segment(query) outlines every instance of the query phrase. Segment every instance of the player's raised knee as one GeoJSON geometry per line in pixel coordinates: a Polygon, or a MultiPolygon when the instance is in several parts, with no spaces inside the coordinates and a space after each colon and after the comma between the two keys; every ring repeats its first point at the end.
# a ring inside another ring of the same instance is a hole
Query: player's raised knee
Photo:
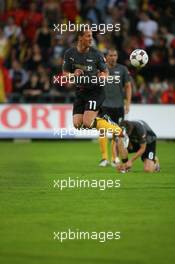
{"type": "Polygon", "coordinates": [[[90,116],[86,115],[85,117],[84,115],[83,121],[83,125],[84,127],[90,129],[88,128],[92,128],[93,124],[94,116],[90,116]]]}
{"type": "Polygon", "coordinates": [[[80,129],[82,126],[82,122],[74,121],[73,124],[76,129],[80,129]]]}
{"type": "Polygon", "coordinates": [[[77,114],[73,116],[73,124],[76,129],[80,129],[82,127],[83,121],[82,115],[78,114],[77,114]]]}
{"type": "Polygon", "coordinates": [[[88,120],[83,120],[83,126],[86,128],[91,128],[92,122],[91,122],[88,120]]]}

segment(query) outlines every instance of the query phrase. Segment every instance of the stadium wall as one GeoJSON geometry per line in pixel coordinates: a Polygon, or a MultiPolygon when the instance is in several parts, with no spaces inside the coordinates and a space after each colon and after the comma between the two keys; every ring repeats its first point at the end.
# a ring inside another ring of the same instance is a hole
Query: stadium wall
{"type": "MultiPolygon", "coordinates": [[[[73,129],[72,118],[72,105],[68,104],[60,105],[62,104],[2,104],[0,107],[0,138],[42,138],[50,139],[71,138],[95,138],[98,136],[98,132],[96,130],[90,131],[81,131],[73,129]]],[[[138,120],[140,119],[146,121],[152,128],[160,139],[175,139],[175,105],[131,105],[131,109],[129,114],[126,118],[130,120],[138,120]]]]}

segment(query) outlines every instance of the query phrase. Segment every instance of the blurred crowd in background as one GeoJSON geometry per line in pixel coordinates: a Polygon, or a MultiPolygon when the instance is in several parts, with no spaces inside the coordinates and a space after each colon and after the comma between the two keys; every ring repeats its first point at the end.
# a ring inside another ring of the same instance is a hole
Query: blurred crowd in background
{"type": "Polygon", "coordinates": [[[37,0],[33,1],[27,0],[0,0],[0,102],[23,103],[69,103],[73,101],[74,97],[74,92],[58,84],[54,84],[53,79],[53,75],[61,75],[64,51],[68,48],[72,46],[75,40],[75,33],[67,31],[63,34],[54,30],[54,23],[55,25],[71,22],[76,24],[78,23],[99,24],[103,23],[108,24],[116,24],[120,23],[121,27],[120,31],[107,32],[106,34],[94,33],[94,46],[105,54],[108,48],[112,46],[118,50],[119,56],[118,62],[127,65],[131,73],[133,86],[133,103],[156,103],[170,104],[175,103],[175,0],[169,0],[97,0],[37,0]],[[130,53],[137,48],[141,48],[147,50],[149,57],[149,64],[139,71],[130,65],[129,58],[130,53]]]}

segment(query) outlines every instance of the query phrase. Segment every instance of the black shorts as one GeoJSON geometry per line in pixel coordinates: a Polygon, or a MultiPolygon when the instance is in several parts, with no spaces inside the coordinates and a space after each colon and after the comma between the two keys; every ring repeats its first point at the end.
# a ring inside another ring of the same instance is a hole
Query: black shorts
{"type": "Polygon", "coordinates": [[[100,117],[103,117],[106,113],[112,120],[112,121],[118,124],[120,122],[124,119],[124,107],[114,108],[104,107],[102,106],[100,110],[100,114],[99,112],[100,117]]]}
{"type": "Polygon", "coordinates": [[[100,108],[105,98],[105,94],[103,88],[97,89],[94,88],[94,90],[80,91],[76,93],[76,97],[73,106],[73,115],[78,114],[82,114],[86,111],[99,111],[100,108]]]}
{"type": "MultiPolygon", "coordinates": [[[[156,141],[154,141],[151,143],[146,145],[146,147],[145,151],[142,155],[141,158],[143,162],[146,159],[152,160],[154,161],[155,160],[156,152],[156,141]]],[[[133,145],[132,143],[132,149],[128,148],[128,152],[130,153],[137,152],[140,148],[140,144],[138,144],[134,143],[133,145]]]]}

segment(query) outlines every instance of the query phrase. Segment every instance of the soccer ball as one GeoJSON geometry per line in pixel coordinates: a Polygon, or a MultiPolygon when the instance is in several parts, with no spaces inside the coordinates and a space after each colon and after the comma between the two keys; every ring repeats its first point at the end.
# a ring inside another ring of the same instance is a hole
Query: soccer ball
{"type": "Polygon", "coordinates": [[[145,51],[142,49],[137,49],[133,51],[130,55],[130,60],[131,64],[135,67],[144,67],[148,62],[148,56],[146,52],[147,51],[145,51]]]}

